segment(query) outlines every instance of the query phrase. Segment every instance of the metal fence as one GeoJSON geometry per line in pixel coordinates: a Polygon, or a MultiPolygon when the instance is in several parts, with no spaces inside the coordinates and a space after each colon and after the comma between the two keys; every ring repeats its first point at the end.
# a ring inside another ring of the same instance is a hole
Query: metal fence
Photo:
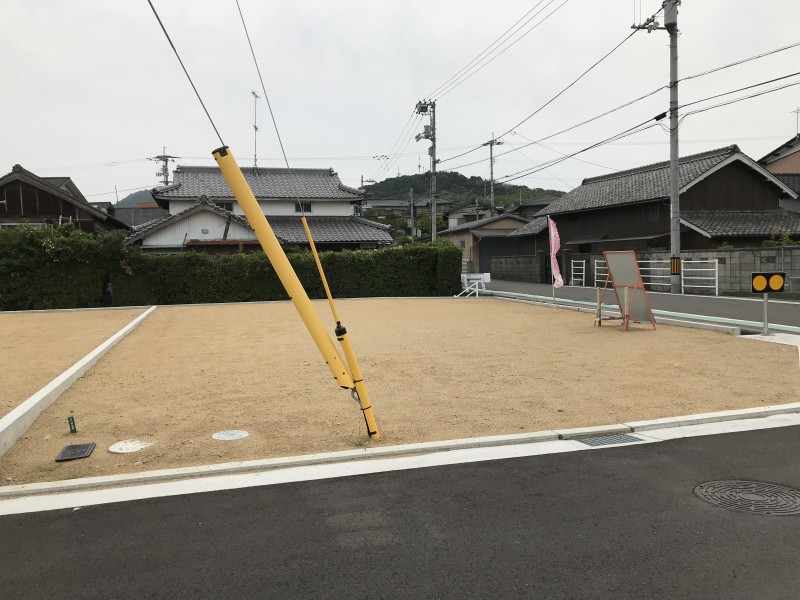
{"type": "Polygon", "coordinates": [[[609,275],[607,264],[605,260],[594,259],[594,279],[595,287],[601,287],[605,286],[608,279],[609,275]]]}
{"type": "Polygon", "coordinates": [[[585,286],[586,284],[585,270],[586,262],[585,260],[571,260],[570,277],[570,285],[575,286],[585,286]]]}
{"type": "Polygon", "coordinates": [[[646,289],[660,288],[653,291],[662,291],[669,292],[671,280],[670,267],[670,260],[638,260],[639,269],[646,289]]]}
{"type": "Polygon", "coordinates": [[[714,290],[714,295],[719,295],[719,259],[696,260],[681,260],[681,293],[685,293],[686,288],[714,290]]]}

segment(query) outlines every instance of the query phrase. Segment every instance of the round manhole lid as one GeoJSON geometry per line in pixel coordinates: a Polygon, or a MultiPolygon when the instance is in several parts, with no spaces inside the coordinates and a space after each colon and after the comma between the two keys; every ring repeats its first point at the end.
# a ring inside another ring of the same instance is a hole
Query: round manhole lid
{"type": "Polygon", "coordinates": [[[111,445],[108,449],[109,453],[122,454],[136,452],[153,445],[153,442],[149,442],[132,439],[120,441],[111,445]]]}
{"type": "Polygon", "coordinates": [[[212,434],[212,438],[216,440],[225,441],[237,440],[242,439],[248,436],[250,434],[246,431],[240,430],[225,430],[227,431],[222,431],[212,434]]]}
{"type": "Polygon", "coordinates": [[[723,480],[703,483],[694,488],[694,492],[699,498],[721,507],[742,512],[766,515],[791,515],[800,514],[800,490],[765,482],[734,480],[723,480]]]}

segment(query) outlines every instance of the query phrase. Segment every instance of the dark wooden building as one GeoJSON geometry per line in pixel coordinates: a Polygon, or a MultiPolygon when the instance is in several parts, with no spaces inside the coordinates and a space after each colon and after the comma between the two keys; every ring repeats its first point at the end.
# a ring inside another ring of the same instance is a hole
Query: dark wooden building
{"type": "MultiPolygon", "coordinates": [[[[685,250],[716,248],[724,244],[740,247],[759,246],[775,232],[800,236],[800,213],[781,209],[781,200],[797,200],[797,193],[733,145],[681,158],[679,166],[681,234],[681,248],[685,250]]],[[[669,161],[597,177],[584,179],[580,186],[547,206],[537,216],[549,215],[557,224],[563,249],[585,253],[609,250],[665,250],[669,249],[670,209],[669,161]]],[[[525,239],[522,254],[534,246],[547,248],[546,230],[541,230],[536,240],[525,239]]]]}
{"type": "Polygon", "coordinates": [[[117,229],[125,230],[129,229],[125,224],[105,211],[90,205],[69,177],[40,177],[24,169],[19,165],[15,165],[10,173],[0,178],[0,227],[11,227],[20,225],[39,226],[48,224],[57,225],[70,222],[80,229],[90,233],[99,233],[117,229]]]}

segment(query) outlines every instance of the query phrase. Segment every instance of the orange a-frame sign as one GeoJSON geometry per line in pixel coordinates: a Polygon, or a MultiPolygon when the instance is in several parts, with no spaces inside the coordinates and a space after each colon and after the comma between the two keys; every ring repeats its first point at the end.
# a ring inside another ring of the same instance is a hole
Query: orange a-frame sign
{"type": "Polygon", "coordinates": [[[656,326],[634,250],[629,251],[607,251],[603,253],[608,269],[608,275],[601,294],[598,289],[598,302],[594,325],[602,325],[603,320],[621,319],[623,323],[623,331],[627,331],[630,322],[639,323],[650,322],[655,330],[656,326]],[[602,316],[602,304],[610,282],[612,284],[620,311],[621,317],[602,316]]]}

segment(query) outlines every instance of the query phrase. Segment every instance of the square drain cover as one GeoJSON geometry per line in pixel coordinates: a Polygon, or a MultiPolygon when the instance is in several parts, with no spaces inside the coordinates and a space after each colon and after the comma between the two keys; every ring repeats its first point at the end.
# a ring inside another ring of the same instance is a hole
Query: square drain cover
{"type": "Polygon", "coordinates": [[[89,457],[95,448],[96,444],[93,442],[91,443],[69,445],[64,447],[56,458],[56,462],[62,462],[89,457]]]}
{"type": "Polygon", "coordinates": [[[610,435],[590,437],[575,440],[590,446],[600,446],[618,444],[638,442],[643,440],[634,436],[626,434],[614,434],[610,435]]]}

